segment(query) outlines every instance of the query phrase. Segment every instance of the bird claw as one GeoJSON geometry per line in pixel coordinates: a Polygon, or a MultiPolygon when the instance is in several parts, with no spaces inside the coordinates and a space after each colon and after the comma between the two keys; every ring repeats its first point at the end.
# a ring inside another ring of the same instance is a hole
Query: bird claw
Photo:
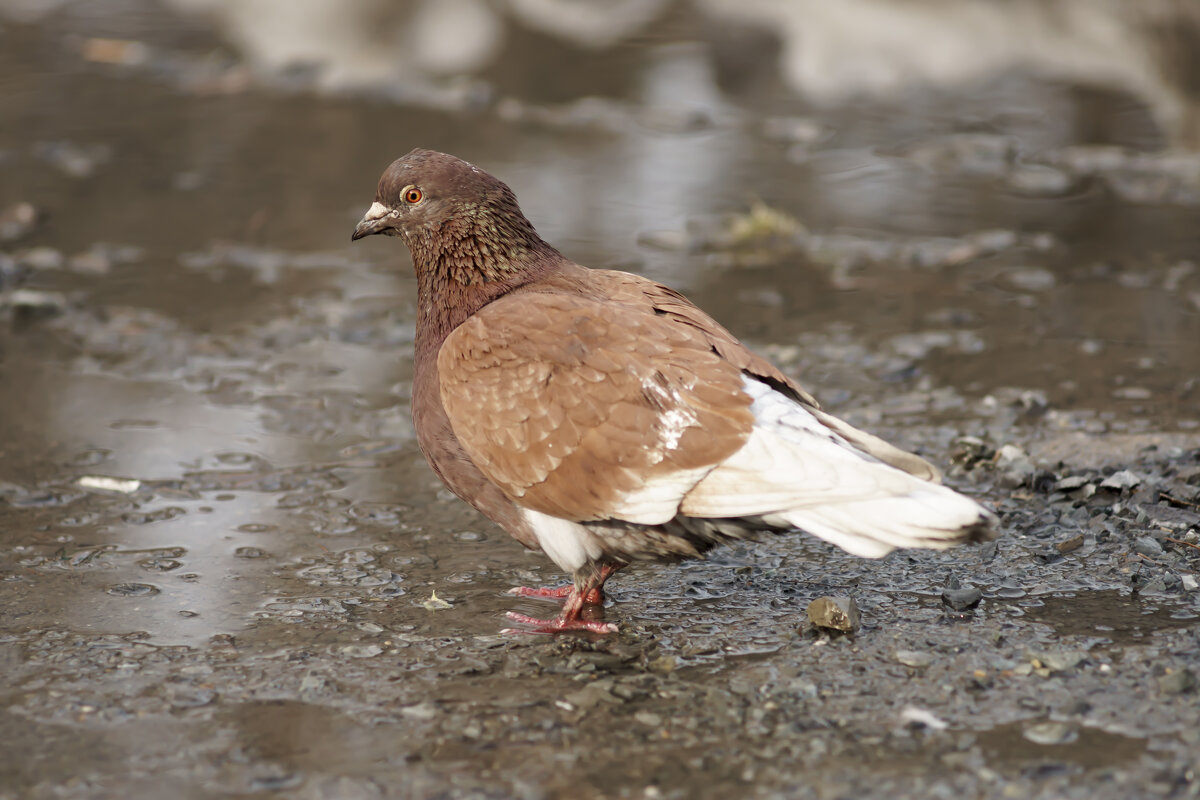
{"type": "Polygon", "coordinates": [[[576,619],[557,618],[553,619],[540,619],[510,611],[505,614],[510,619],[530,628],[508,628],[502,629],[501,634],[537,634],[541,633],[549,634],[578,631],[582,631],[600,634],[617,633],[619,629],[615,623],[576,619]]]}

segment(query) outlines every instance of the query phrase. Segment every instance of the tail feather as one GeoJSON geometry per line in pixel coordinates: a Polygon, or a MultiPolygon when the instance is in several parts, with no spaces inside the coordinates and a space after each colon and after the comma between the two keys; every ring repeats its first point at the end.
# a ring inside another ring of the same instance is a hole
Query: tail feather
{"type": "Polygon", "coordinates": [[[990,538],[994,517],[975,502],[948,489],[937,487],[942,490],[932,497],[905,495],[871,499],[858,502],[791,510],[779,515],[794,526],[860,556],[879,557],[899,548],[947,549],[960,543],[990,538]]]}
{"type": "Polygon", "coordinates": [[[825,414],[819,416],[763,384],[747,379],[747,389],[753,396],[757,424],[745,446],[698,482],[684,498],[680,511],[689,517],[761,517],[771,524],[794,526],[862,557],[880,557],[898,548],[944,549],[963,542],[990,538],[996,517],[969,498],[939,484],[937,472],[925,462],[839,421],[831,427],[825,414]]]}

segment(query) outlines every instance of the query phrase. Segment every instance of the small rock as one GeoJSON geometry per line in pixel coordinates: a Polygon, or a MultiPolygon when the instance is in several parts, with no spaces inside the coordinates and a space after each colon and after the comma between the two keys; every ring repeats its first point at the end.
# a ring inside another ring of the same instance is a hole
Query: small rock
{"type": "Polygon", "coordinates": [[[299,686],[299,691],[303,693],[319,691],[326,686],[326,682],[325,678],[319,675],[309,674],[302,679],[299,686]]]}
{"type": "Polygon", "coordinates": [[[67,299],[62,293],[27,289],[17,289],[9,295],[8,303],[14,309],[26,317],[50,317],[61,313],[67,308],[67,299]]]}
{"type": "Polygon", "coordinates": [[[945,605],[956,611],[964,611],[976,607],[982,599],[982,591],[974,586],[964,588],[947,588],[942,591],[941,598],[945,605]]]}
{"type": "Polygon", "coordinates": [[[620,699],[613,694],[611,690],[613,684],[611,680],[602,679],[595,681],[576,691],[567,693],[563,699],[578,709],[586,712],[602,702],[619,703],[620,699]]]}
{"type": "Polygon", "coordinates": [[[1016,445],[1006,444],[998,449],[994,458],[994,463],[998,469],[1005,469],[1014,464],[1028,460],[1028,456],[1025,451],[1016,445]]]}
{"type": "Polygon", "coordinates": [[[898,662],[906,666],[920,669],[929,666],[933,660],[932,656],[928,653],[910,650],[899,650],[895,652],[895,657],[898,662]]]}
{"type": "Polygon", "coordinates": [[[935,731],[945,730],[949,725],[929,710],[910,705],[902,709],[900,713],[900,720],[904,725],[922,726],[935,731]]]}
{"type": "Polygon", "coordinates": [[[978,557],[980,562],[985,564],[993,560],[998,553],[998,544],[995,540],[981,545],[978,549],[978,557]]]}
{"type": "Polygon", "coordinates": [[[1193,690],[1197,684],[1196,677],[1190,669],[1184,668],[1178,668],[1164,675],[1158,679],[1159,690],[1164,694],[1173,695],[1181,694],[1193,690]]]}
{"type": "Polygon", "coordinates": [[[135,65],[143,64],[149,57],[149,48],[142,42],[131,40],[97,37],[84,39],[81,45],[81,54],[86,60],[99,63],[110,64],[135,65]]]}
{"type": "Polygon", "coordinates": [[[124,479],[107,476],[81,476],[76,482],[81,488],[129,494],[138,490],[142,483],[136,479],[124,479]]]}
{"type": "Polygon", "coordinates": [[[1002,474],[999,483],[1005,488],[1016,488],[1029,482],[1036,473],[1036,469],[1030,458],[1021,448],[1010,444],[999,448],[993,461],[996,470],[1002,474]]]}
{"type": "Polygon", "coordinates": [[[1162,546],[1157,540],[1150,536],[1137,537],[1133,546],[1134,552],[1152,558],[1160,556],[1164,553],[1162,546]]]}
{"type": "Polygon", "coordinates": [[[858,629],[860,622],[860,614],[856,603],[853,598],[842,596],[823,596],[812,601],[808,606],[807,613],[810,620],[816,627],[846,632],[852,632],[858,629]]]}
{"type": "Polygon", "coordinates": [[[415,705],[400,708],[399,711],[402,715],[411,719],[420,720],[430,720],[437,716],[438,710],[436,706],[428,702],[423,702],[415,705]]]}
{"type": "Polygon", "coordinates": [[[649,727],[656,728],[661,727],[662,723],[662,717],[655,713],[647,711],[639,711],[634,714],[634,719],[638,722],[649,727]]]}
{"type": "Polygon", "coordinates": [[[38,220],[39,215],[37,209],[31,204],[27,202],[19,202],[0,212],[0,242],[7,242],[14,241],[23,237],[32,231],[38,220]]]}
{"type": "Polygon", "coordinates": [[[1027,740],[1037,744],[1046,745],[1053,745],[1069,743],[1077,738],[1077,734],[1068,724],[1060,722],[1045,722],[1035,724],[1025,728],[1022,735],[1027,740]]]}
{"type": "Polygon", "coordinates": [[[1084,544],[1084,537],[1082,533],[1077,535],[1056,544],[1055,547],[1060,554],[1066,554],[1078,549],[1084,544]]]}
{"type": "Polygon", "coordinates": [[[1054,483],[1051,488],[1055,491],[1071,491],[1080,488],[1088,483],[1089,479],[1085,476],[1081,475],[1067,476],[1054,483]]]}
{"type": "Polygon", "coordinates": [[[1069,174],[1050,166],[1038,164],[1020,164],[1008,175],[1009,185],[1016,191],[1035,196],[1058,196],[1070,191],[1074,183],[1073,179],[1069,174]]]}
{"type": "Polygon", "coordinates": [[[66,261],[62,252],[49,246],[38,246],[17,254],[17,262],[23,266],[35,270],[54,270],[61,269],[66,261]]]}
{"type": "Polygon", "coordinates": [[[1196,576],[1189,574],[1181,575],[1181,584],[1183,589],[1190,592],[1195,591],[1200,587],[1200,583],[1196,576]]]}
{"type": "Polygon", "coordinates": [[[1141,483],[1141,478],[1130,470],[1122,470],[1115,473],[1107,478],[1099,484],[1099,487],[1118,491],[1135,487],[1141,483]]]}
{"type": "Polygon", "coordinates": [[[1018,267],[1006,271],[1004,276],[1006,280],[1017,288],[1025,291],[1036,292],[1044,291],[1054,288],[1056,284],[1056,278],[1053,272],[1046,269],[1034,267],[1018,267]]]}
{"type": "Polygon", "coordinates": [[[1096,491],[1096,485],[1093,483],[1086,483],[1078,489],[1069,493],[1070,498],[1075,501],[1081,501],[1086,500],[1094,495],[1096,491]]]}
{"type": "Polygon", "coordinates": [[[1052,673],[1066,672],[1073,669],[1086,659],[1087,653],[1080,651],[1048,651],[1050,652],[1039,653],[1033,656],[1034,667],[1047,669],[1052,673]]]}
{"type": "Polygon", "coordinates": [[[645,667],[652,672],[666,674],[675,670],[677,666],[677,661],[675,657],[671,656],[660,656],[649,661],[645,667]]]}
{"type": "Polygon", "coordinates": [[[345,655],[355,658],[368,658],[378,656],[384,652],[383,648],[378,645],[371,644],[369,645],[347,645],[340,648],[340,652],[345,655]]]}

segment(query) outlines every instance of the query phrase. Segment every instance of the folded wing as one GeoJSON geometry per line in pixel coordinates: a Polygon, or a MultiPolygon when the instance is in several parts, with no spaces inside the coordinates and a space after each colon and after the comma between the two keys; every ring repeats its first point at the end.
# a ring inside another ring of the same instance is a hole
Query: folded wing
{"type": "Polygon", "coordinates": [[[880,556],[897,547],[943,547],[986,535],[992,517],[976,503],[936,483],[937,470],[923,461],[822,412],[807,394],[680,296],[651,282],[618,273],[604,296],[553,291],[502,298],[479,311],[449,336],[438,357],[441,397],[456,436],[480,470],[525,509],[572,522],[618,520],[648,526],[663,525],[678,516],[713,519],[756,517],[775,527],[795,526],[862,556],[880,556]]]}

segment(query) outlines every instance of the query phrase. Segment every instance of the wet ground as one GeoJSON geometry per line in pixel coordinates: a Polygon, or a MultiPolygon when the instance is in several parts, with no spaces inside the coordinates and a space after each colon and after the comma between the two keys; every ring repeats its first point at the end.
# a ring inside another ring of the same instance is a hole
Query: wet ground
{"type": "Polygon", "coordinates": [[[970,70],[935,70],[916,41],[973,42],[969,22],[922,4],[861,3],[854,27],[813,6],[802,24],[772,4],[622,2],[581,21],[578,3],[398,3],[391,17],[362,2],[334,21],[302,2],[267,26],[221,3],[44,3],[0,2],[0,742],[0,798],[121,797],[814,797],[1200,797],[1200,145],[1189,6],[1056,3],[1053,19],[1017,2],[995,21],[1009,46],[983,51],[970,70]],[[935,460],[953,484],[1001,513],[1002,538],[987,546],[863,562],[801,535],[724,548],[702,563],[630,569],[613,580],[606,615],[622,627],[612,638],[500,636],[504,609],[547,615],[552,605],[504,596],[511,585],[558,582],[556,570],[448,495],[420,459],[407,417],[415,286],[398,242],[348,243],[383,166],[417,144],[460,154],[508,180],[544,236],[584,264],[636,270],[676,286],[815,391],[832,411],[935,460]],[[852,636],[814,630],[804,611],[823,595],[853,597],[863,620],[852,636]],[[879,48],[894,29],[909,33],[907,48],[879,48]],[[442,8],[467,27],[447,39],[442,8]],[[844,54],[826,63],[816,40],[844,54]]]}

